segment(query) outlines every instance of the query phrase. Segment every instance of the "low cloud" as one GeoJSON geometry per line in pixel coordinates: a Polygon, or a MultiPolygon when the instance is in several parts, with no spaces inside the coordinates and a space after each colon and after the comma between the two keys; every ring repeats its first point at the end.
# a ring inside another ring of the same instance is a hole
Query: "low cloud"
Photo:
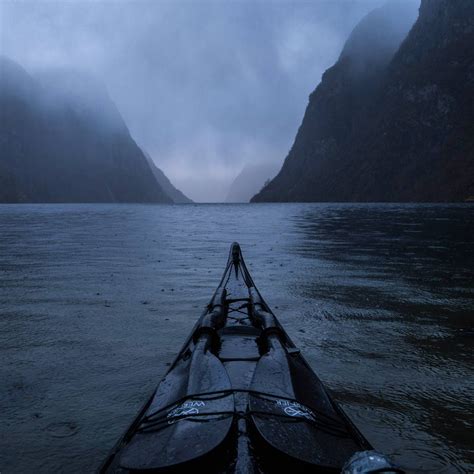
{"type": "Polygon", "coordinates": [[[80,1],[47,2],[37,1],[2,1],[0,5],[0,51],[32,71],[53,67],[71,67],[84,69],[103,81],[138,143],[142,145],[176,185],[196,201],[219,201],[225,197],[228,185],[246,163],[265,161],[282,162],[291,145],[307,104],[307,97],[319,81],[324,70],[335,62],[351,29],[368,11],[382,4],[384,0],[276,1],[80,1]]]}

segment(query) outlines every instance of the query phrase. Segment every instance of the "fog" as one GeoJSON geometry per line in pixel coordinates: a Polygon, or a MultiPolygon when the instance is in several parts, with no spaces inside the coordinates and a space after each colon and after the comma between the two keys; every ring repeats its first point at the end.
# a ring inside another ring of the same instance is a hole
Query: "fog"
{"type": "Polygon", "coordinates": [[[280,1],[59,1],[0,1],[0,53],[18,62],[30,72],[72,67],[92,74],[104,83],[135,139],[148,153],[179,189],[196,201],[222,201],[227,194],[230,184],[246,164],[271,161],[282,163],[292,143],[306,107],[308,96],[319,82],[324,71],[336,61],[351,30],[366,13],[382,4],[384,0],[280,1]]]}

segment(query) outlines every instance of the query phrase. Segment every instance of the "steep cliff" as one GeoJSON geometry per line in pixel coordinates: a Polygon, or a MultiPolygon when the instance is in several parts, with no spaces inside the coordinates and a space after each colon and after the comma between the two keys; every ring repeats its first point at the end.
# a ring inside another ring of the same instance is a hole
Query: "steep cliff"
{"type": "Polygon", "coordinates": [[[152,171],[154,176],[158,183],[166,194],[170,197],[173,202],[177,204],[186,204],[194,202],[172,184],[168,177],[165,174],[154,162],[148,153],[144,152],[152,171]]]}
{"type": "Polygon", "coordinates": [[[122,118],[106,92],[105,88],[89,77],[72,71],[58,71],[34,78],[14,62],[6,58],[0,58],[0,202],[171,202],[170,198],[164,193],[154,177],[143,153],[132,138],[122,118]]]}
{"type": "Polygon", "coordinates": [[[280,172],[274,180],[254,197],[252,201],[463,201],[473,194],[474,170],[473,126],[474,122],[473,84],[474,4],[471,0],[422,0],[418,19],[409,33],[410,17],[399,9],[405,9],[409,13],[411,4],[392,3],[369,14],[356,28],[347,42],[337,63],[325,73],[321,83],[312,95],[294,144],[280,172]],[[395,22],[403,16],[409,20],[403,23],[395,22]]]}
{"type": "Polygon", "coordinates": [[[226,199],[226,203],[238,203],[249,202],[253,195],[259,191],[264,186],[266,182],[271,180],[277,173],[279,171],[280,165],[272,162],[262,162],[264,163],[249,164],[244,167],[231,184],[226,199]]]}

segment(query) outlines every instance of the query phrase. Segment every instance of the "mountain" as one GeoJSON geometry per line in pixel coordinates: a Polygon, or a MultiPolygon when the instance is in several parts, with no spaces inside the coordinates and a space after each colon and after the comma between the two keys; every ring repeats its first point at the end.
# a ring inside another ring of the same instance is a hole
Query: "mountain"
{"type": "Polygon", "coordinates": [[[276,175],[279,170],[280,166],[279,164],[268,162],[252,164],[245,165],[241,172],[237,176],[231,184],[226,198],[226,202],[230,203],[249,202],[253,195],[255,195],[265,184],[268,181],[276,175]]]}
{"type": "Polygon", "coordinates": [[[463,201],[474,195],[474,53],[474,2],[470,0],[422,0],[418,18],[409,32],[409,27],[413,17],[410,10],[412,4],[391,3],[369,14],[354,30],[347,42],[337,63],[324,74],[321,83],[312,94],[293,146],[280,172],[252,201],[463,201]],[[396,23],[396,18],[406,18],[405,23],[396,23]]]}
{"type": "Polygon", "coordinates": [[[189,203],[193,203],[193,201],[176,188],[173,185],[169,179],[160,168],[156,166],[156,165],[150,156],[145,152],[144,152],[152,171],[154,176],[161,187],[166,194],[171,198],[174,203],[178,204],[189,203]]]}
{"type": "Polygon", "coordinates": [[[105,87],[87,75],[74,71],[59,70],[33,77],[16,63],[0,56],[0,202],[172,202],[157,183],[143,153],[131,136],[115,105],[109,97],[105,87]]]}

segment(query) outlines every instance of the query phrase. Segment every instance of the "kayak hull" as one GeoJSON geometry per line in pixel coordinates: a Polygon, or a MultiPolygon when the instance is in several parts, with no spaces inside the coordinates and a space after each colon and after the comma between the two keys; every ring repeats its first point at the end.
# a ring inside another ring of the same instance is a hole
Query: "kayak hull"
{"type": "Polygon", "coordinates": [[[243,259],[239,245],[234,243],[220,284],[167,373],[125,434],[119,441],[100,469],[101,473],[164,472],[187,472],[191,469],[204,469],[208,472],[231,473],[262,473],[289,470],[293,472],[339,472],[346,461],[356,452],[371,449],[370,445],[330,395],[284,330],[256,288],[243,259]]]}

